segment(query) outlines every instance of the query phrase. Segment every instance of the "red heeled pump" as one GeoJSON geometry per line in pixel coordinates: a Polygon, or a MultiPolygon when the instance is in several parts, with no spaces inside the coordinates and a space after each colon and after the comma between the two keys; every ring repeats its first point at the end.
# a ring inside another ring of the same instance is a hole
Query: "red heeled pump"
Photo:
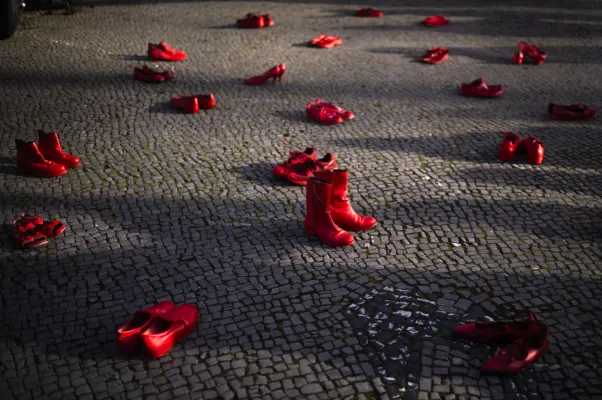
{"type": "Polygon", "coordinates": [[[141,334],[147,329],[157,316],[164,314],[175,308],[175,304],[170,301],[165,301],[156,304],[148,308],[139,310],[134,314],[133,318],[128,321],[118,329],[118,349],[123,354],[133,354],[138,350],[141,344],[141,334]]]}
{"type": "Polygon", "coordinates": [[[198,310],[196,306],[192,304],[184,304],[156,317],[148,328],[141,335],[146,353],[153,358],[159,358],[165,354],[177,343],[192,332],[196,326],[198,319],[198,310]]]}
{"type": "Polygon", "coordinates": [[[273,83],[275,84],[277,80],[281,81],[283,76],[286,71],[286,65],[283,63],[272,68],[261,75],[245,79],[245,83],[248,85],[260,85],[264,83],[271,78],[273,79],[273,83]]]}
{"type": "Polygon", "coordinates": [[[520,142],[520,137],[512,132],[505,132],[503,139],[500,146],[499,155],[500,160],[505,161],[511,161],[513,158],[519,146],[520,142]]]}

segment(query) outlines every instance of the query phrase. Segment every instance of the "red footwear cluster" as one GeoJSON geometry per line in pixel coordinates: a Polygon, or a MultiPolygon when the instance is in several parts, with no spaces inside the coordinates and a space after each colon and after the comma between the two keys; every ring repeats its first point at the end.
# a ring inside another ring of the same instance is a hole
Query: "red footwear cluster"
{"type": "Polygon", "coordinates": [[[462,84],[460,87],[460,93],[465,96],[482,97],[495,97],[499,96],[503,93],[503,89],[501,85],[487,85],[483,78],[480,78],[470,83],[462,84]]]}
{"type": "Polygon", "coordinates": [[[317,160],[317,149],[309,147],[304,152],[292,151],[289,155],[288,159],[284,162],[275,166],[272,171],[273,175],[279,178],[287,180],[297,185],[306,185],[309,178],[313,177],[317,171],[328,169],[334,169],[338,168],[335,155],[332,153],[328,153],[323,157],[317,160]]]}
{"type": "Polygon", "coordinates": [[[166,70],[162,72],[154,71],[145,65],[141,68],[135,67],[133,75],[134,79],[135,79],[147,82],[155,83],[159,83],[170,80],[174,77],[171,72],[166,70]]]}
{"type": "Polygon", "coordinates": [[[428,63],[435,64],[440,64],[444,62],[448,59],[449,53],[448,49],[446,48],[432,47],[422,56],[418,60],[428,63]]]}
{"type": "Polygon", "coordinates": [[[328,103],[318,98],[317,98],[315,103],[309,102],[306,107],[306,113],[307,117],[320,123],[326,125],[331,125],[340,123],[355,117],[355,115],[351,112],[341,108],[332,103],[328,103]]]}
{"type": "Polygon", "coordinates": [[[538,46],[528,44],[522,41],[520,41],[518,45],[520,50],[513,55],[513,64],[519,65],[523,63],[526,55],[534,62],[539,65],[543,63],[547,56],[547,53],[541,50],[540,50],[538,46]]]}
{"type": "Polygon", "coordinates": [[[198,310],[195,304],[186,304],[177,307],[172,301],[164,301],[145,309],[138,310],[131,319],[118,329],[118,348],[121,353],[129,355],[136,352],[142,347],[145,353],[151,357],[158,358],[167,353],[171,348],[194,330],[198,320],[198,310]]]}
{"type": "Polygon", "coordinates": [[[552,119],[557,120],[561,120],[565,121],[570,120],[574,121],[579,120],[589,120],[595,117],[596,113],[596,110],[588,106],[583,104],[569,105],[562,105],[550,103],[548,106],[548,112],[552,119]]]}
{"type": "Polygon", "coordinates": [[[429,17],[427,18],[422,21],[422,24],[431,27],[438,27],[445,26],[449,24],[449,20],[443,15],[435,15],[437,16],[429,17]]]}
{"type": "Polygon", "coordinates": [[[237,25],[241,28],[252,29],[263,28],[268,27],[274,25],[274,21],[270,14],[262,15],[256,15],[253,13],[248,13],[245,18],[237,20],[237,25]]]}
{"type": "Polygon", "coordinates": [[[169,46],[166,42],[162,42],[158,44],[148,43],[148,54],[149,58],[153,61],[171,61],[175,62],[180,61],[187,59],[187,54],[183,51],[179,50],[175,50],[169,46]]]}
{"type": "Polygon", "coordinates": [[[282,77],[286,71],[286,65],[283,63],[272,68],[261,75],[245,79],[245,84],[250,85],[261,85],[270,79],[273,79],[273,82],[275,85],[277,78],[280,82],[282,79],[282,77]]]}
{"type": "Polygon", "coordinates": [[[343,43],[342,39],[337,37],[336,37],[322,34],[311,40],[308,44],[313,47],[330,48],[340,45],[343,43]]]}
{"type": "Polygon", "coordinates": [[[521,140],[519,136],[511,132],[505,132],[502,142],[500,146],[499,157],[502,161],[509,161],[513,160],[514,156],[517,151],[525,152],[527,155],[528,162],[533,165],[539,165],[543,162],[544,154],[544,145],[540,140],[534,137],[530,136],[521,140]]]}
{"type": "Polygon", "coordinates": [[[81,160],[77,157],[68,154],[63,151],[56,132],[49,133],[39,130],[39,146],[34,142],[27,142],[16,139],[16,147],[17,153],[16,158],[18,171],[22,173],[34,175],[39,177],[50,178],[63,175],[67,173],[67,169],[76,168],[82,164],[81,160]]]}
{"type": "Polygon", "coordinates": [[[171,107],[175,109],[179,109],[187,113],[198,113],[201,108],[206,110],[214,108],[216,104],[215,96],[211,93],[208,95],[187,95],[179,97],[175,97],[171,99],[170,103],[171,107]]]}
{"type": "Polygon", "coordinates": [[[518,372],[531,364],[546,353],[548,349],[548,340],[549,330],[543,322],[537,320],[533,313],[529,312],[527,319],[519,321],[504,321],[484,323],[472,323],[459,326],[454,329],[454,333],[473,341],[484,343],[503,341],[513,341],[496,353],[481,368],[481,372],[492,374],[509,374],[518,372]]]}
{"type": "Polygon", "coordinates": [[[381,17],[383,16],[383,12],[372,8],[363,8],[356,11],[356,15],[359,17],[381,17]]]}
{"type": "Polygon", "coordinates": [[[44,220],[40,217],[31,215],[27,213],[22,213],[21,218],[14,221],[13,224],[12,235],[19,247],[24,248],[29,248],[38,247],[48,244],[48,237],[57,237],[65,231],[66,227],[60,220],[44,220]]]}

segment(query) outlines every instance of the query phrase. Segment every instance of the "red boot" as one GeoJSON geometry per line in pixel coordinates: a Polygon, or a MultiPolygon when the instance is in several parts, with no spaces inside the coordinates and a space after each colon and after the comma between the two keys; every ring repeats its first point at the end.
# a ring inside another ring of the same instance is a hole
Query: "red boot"
{"type": "Polygon", "coordinates": [[[48,134],[41,130],[38,131],[39,139],[39,149],[40,151],[46,159],[65,166],[67,168],[74,168],[83,164],[78,157],[67,154],[62,150],[58,137],[58,135],[55,131],[48,134]]]}
{"type": "Polygon", "coordinates": [[[330,207],[331,214],[335,224],[345,230],[356,231],[361,231],[373,228],[378,223],[374,217],[358,215],[353,209],[347,196],[348,190],[348,170],[334,169],[336,170],[324,170],[316,172],[316,177],[333,182],[333,186],[330,207]]]}
{"type": "Polygon", "coordinates": [[[48,178],[55,177],[66,174],[68,169],[63,165],[46,159],[42,154],[35,143],[36,142],[25,142],[21,140],[16,140],[17,154],[17,170],[23,173],[30,173],[36,176],[48,178]]]}
{"type": "Polygon", "coordinates": [[[534,137],[530,136],[521,141],[519,145],[520,148],[526,150],[529,163],[533,165],[539,165],[543,162],[544,154],[544,146],[542,142],[538,139],[534,137]]]}
{"type": "Polygon", "coordinates": [[[177,343],[192,332],[196,326],[198,319],[198,310],[196,306],[192,304],[184,304],[156,317],[150,326],[141,334],[147,354],[154,358],[159,358],[165,354],[177,343]]]}
{"type": "Polygon", "coordinates": [[[170,301],[164,301],[145,309],[138,310],[131,319],[118,329],[118,349],[123,354],[131,354],[136,352],[139,348],[141,344],[141,335],[150,325],[157,316],[165,313],[175,308],[175,304],[170,301]]]}
{"type": "Polygon", "coordinates": [[[520,141],[520,137],[515,134],[511,132],[505,132],[504,137],[501,143],[499,153],[499,158],[503,161],[511,161],[513,158],[515,153],[519,146],[520,141]]]}
{"type": "Polygon", "coordinates": [[[314,177],[308,180],[306,192],[306,217],[304,223],[305,232],[310,235],[315,236],[322,242],[327,245],[334,247],[347,246],[352,244],[355,240],[353,236],[336,225],[333,220],[330,209],[332,191],[333,186],[332,182],[314,177]]]}

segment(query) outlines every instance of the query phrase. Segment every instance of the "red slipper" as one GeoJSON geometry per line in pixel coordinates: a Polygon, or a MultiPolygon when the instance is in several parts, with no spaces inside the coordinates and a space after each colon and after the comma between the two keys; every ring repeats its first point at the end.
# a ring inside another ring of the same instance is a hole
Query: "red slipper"
{"type": "Polygon", "coordinates": [[[429,17],[427,18],[422,21],[423,24],[430,27],[437,27],[444,26],[449,24],[449,20],[443,15],[435,15],[437,16],[429,17]]]}
{"type": "Polygon", "coordinates": [[[356,11],[356,15],[360,17],[381,17],[383,16],[383,12],[372,8],[363,8],[356,11]]]}
{"type": "Polygon", "coordinates": [[[530,57],[533,61],[539,65],[543,63],[547,56],[547,53],[541,50],[540,50],[538,46],[528,44],[520,40],[519,45],[519,51],[530,57]]]}
{"type": "Polygon", "coordinates": [[[440,64],[444,62],[448,59],[449,53],[448,49],[436,47],[432,47],[422,56],[418,60],[428,63],[435,64],[440,64]]]}
{"type": "Polygon", "coordinates": [[[146,353],[153,358],[159,358],[165,354],[177,343],[192,332],[196,326],[198,319],[198,310],[196,306],[192,304],[184,304],[156,317],[151,324],[141,335],[146,353]]]}
{"type": "Polygon", "coordinates": [[[21,222],[23,225],[30,224],[34,224],[36,231],[41,233],[47,237],[56,237],[63,233],[66,229],[66,226],[59,220],[44,220],[40,217],[31,215],[27,213],[21,213],[21,222]]]}
{"type": "Polygon", "coordinates": [[[499,96],[503,93],[503,89],[501,85],[487,85],[483,79],[481,78],[467,84],[462,84],[460,87],[460,92],[462,95],[478,97],[495,97],[499,96]]]}
{"type": "Polygon", "coordinates": [[[322,34],[315,38],[310,41],[309,44],[311,46],[325,48],[331,48],[342,44],[343,43],[342,39],[337,37],[324,35],[322,34]]]}
{"type": "Polygon", "coordinates": [[[36,229],[36,225],[30,222],[23,223],[23,220],[14,220],[13,225],[12,234],[14,239],[21,248],[33,248],[42,246],[47,244],[48,242],[47,236],[40,232],[36,229]]]}
{"type": "Polygon", "coordinates": [[[518,321],[505,321],[481,323],[475,323],[465,324],[454,328],[453,332],[470,340],[484,343],[505,340],[515,340],[527,334],[533,325],[537,323],[537,319],[533,313],[529,311],[527,319],[518,321]]]}
{"type": "Polygon", "coordinates": [[[548,107],[548,112],[552,119],[557,120],[588,120],[594,118],[596,114],[596,110],[588,106],[583,104],[567,105],[562,105],[550,103],[548,107]]]}
{"type": "Polygon", "coordinates": [[[134,314],[133,318],[128,321],[118,329],[118,349],[123,354],[131,354],[136,352],[139,348],[141,344],[141,333],[147,329],[156,317],[170,311],[175,308],[175,304],[170,301],[165,301],[156,304],[148,308],[139,310],[134,314]]]}

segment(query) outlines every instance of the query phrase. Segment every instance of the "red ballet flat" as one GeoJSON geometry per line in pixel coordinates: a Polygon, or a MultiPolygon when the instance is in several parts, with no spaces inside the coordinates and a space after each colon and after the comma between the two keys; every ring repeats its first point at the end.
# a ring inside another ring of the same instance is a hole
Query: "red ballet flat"
{"type": "Polygon", "coordinates": [[[260,85],[264,83],[271,78],[275,84],[277,80],[281,81],[283,76],[286,71],[286,65],[283,63],[272,68],[261,75],[245,79],[245,83],[248,85],[260,85]]]}
{"type": "Polygon", "coordinates": [[[506,340],[514,340],[524,336],[529,332],[533,325],[538,322],[534,314],[529,311],[527,319],[518,321],[504,321],[480,323],[475,323],[465,324],[454,328],[453,332],[466,338],[473,341],[485,343],[506,340]]]}
{"type": "Polygon", "coordinates": [[[66,229],[66,226],[59,220],[43,220],[41,217],[32,215],[27,213],[21,213],[21,222],[23,225],[32,224],[35,226],[35,230],[41,233],[47,237],[56,237],[63,233],[66,229]]]}
{"type": "Polygon", "coordinates": [[[530,326],[529,331],[525,336],[504,347],[503,349],[499,351],[484,364],[481,369],[482,373],[491,374],[509,374],[516,373],[520,371],[531,364],[546,353],[549,347],[548,336],[549,332],[547,327],[543,322],[538,322],[530,326]]]}
{"type": "Polygon", "coordinates": [[[42,246],[46,245],[48,241],[47,237],[36,229],[36,225],[30,222],[24,223],[22,219],[20,220],[16,220],[13,222],[12,235],[19,247],[24,248],[33,248],[42,246]]]}
{"type": "Polygon", "coordinates": [[[531,58],[536,64],[541,65],[547,57],[547,53],[543,51],[537,46],[533,45],[520,41],[518,47],[519,45],[519,51],[523,53],[527,56],[531,58]]]}
{"type": "Polygon", "coordinates": [[[431,27],[439,27],[444,26],[449,24],[449,20],[443,15],[435,15],[437,16],[429,17],[427,18],[422,21],[422,24],[431,27]]]}
{"type": "Polygon", "coordinates": [[[151,324],[141,335],[146,353],[153,358],[159,358],[165,354],[177,343],[192,332],[196,326],[198,319],[198,310],[196,306],[192,304],[184,304],[156,317],[151,324]]]}
{"type": "Polygon", "coordinates": [[[372,8],[363,8],[356,11],[356,15],[359,17],[381,17],[383,16],[383,12],[372,8]]]}
{"type": "Polygon", "coordinates": [[[118,329],[118,349],[123,354],[133,354],[138,350],[142,342],[141,339],[141,335],[151,324],[157,316],[164,314],[175,308],[175,304],[170,301],[163,301],[145,309],[138,310],[131,319],[118,329]]]}
{"type": "Polygon", "coordinates": [[[444,62],[448,59],[449,53],[448,49],[436,47],[432,47],[422,56],[418,60],[428,63],[435,64],[440,64],[444,62]]]}
{"type": "Polygon", "coordinates": [[[550,103],[548,107],[548,112],[552,119],[557,120],[588,120],[594,118],[596,115],[596,110],[584,104],[566,105],[562,105],[550,103]]]}
{"type": "Polygon", "coordinates": [[[460,87],[460,93],[463,95],[477,97],[495,97],[499,96],[503,93],[503,89],[501,85],[487,85],[483,79],[481,78],[467,84],[462,84],[460,87]]]}
{"type": "Polygon", "coordinates": [[[282,179],[286,179],[294,166],[298,164],[302,164],[309,160],[317,160],[317,152],[315,148],[308,147],[304,152],[296,151],[291,151],[287,160],[284,162],[273,167],[272,174],[282,179]]]}

